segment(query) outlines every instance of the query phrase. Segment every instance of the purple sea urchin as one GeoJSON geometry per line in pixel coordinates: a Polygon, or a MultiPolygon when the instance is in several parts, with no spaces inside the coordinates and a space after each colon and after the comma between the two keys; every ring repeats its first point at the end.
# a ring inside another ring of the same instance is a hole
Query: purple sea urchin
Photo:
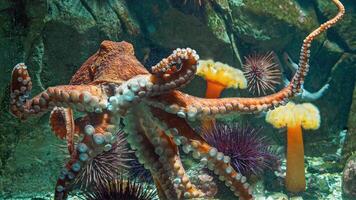
{"type": "Polygon", "coordinates": [[[243,127],[236,124],[234,125],[216,124],[210,129],[202,129],[202,133],[204,138],[210,145],[215,147],[218,151],[223,153],[231,158],[231,164],[234,169],[244,175],[247,176],[254,174],[255,175],[261,175],[265,169],[273,168],[278,159],[272,152],[266,138],[260,135],[262,128],[256,129],[249,126],[245,126],[243,127]]]}
{"type": "Polygon", "coordinates": [[[129,180],[125,180],[122,178],[113,180],[105,185],[100,185],[96,187],[93,191],[88,191],[84,194],[87,200],[151,200],[156,199],[156,192],[148,188],[147,184],[140,184],[136,181],[129,180]]]}
{"type": "Polygon", "coordinates": [[[149,183],[153,183],[153,180],[150,171],[145,168],[144,167],[141,163],[140,164],[135,156],[129,163],[130,167],[129,172],[129,177],[131,177],[137,179],[137,180],[149,183]]]}
{"type": "Polygon", "coordinates": [[[128,162],[131,160],[130,157],[131,152],[128,147],[126,139],[123,132],[119,131],[116,136],[116,141],[112,144],[112,148],[108,151],[104,151],[104,152],[89,160],[88,162],[80,172],[75,180],[74,185],[79,187],[83,189],[87,189],[92,186],[97,185],[106,185],[110,179],[111,180],[116,179],[119,172],[128,169],[128,162]]]}
{"type": "Polygon", "coordinates": [[[270,91],[275,91],[275,86],[279,84],[280,80],[281,72],[277,64],[273,61],[274,57],[274,52],[269,52],[268,54],[262,55],[255,54],[245,57],[245,63],[243,66],[244,75],[248,81],[248,85],[249,91],[254,94],[257,92],[258,95],[261,95],[261,93],[266,94],[270,91]]]}

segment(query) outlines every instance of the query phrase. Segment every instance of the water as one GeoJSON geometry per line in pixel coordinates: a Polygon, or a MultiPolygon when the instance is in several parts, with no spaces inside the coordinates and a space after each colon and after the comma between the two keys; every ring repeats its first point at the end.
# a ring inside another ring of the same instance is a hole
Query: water
{"type": "Polygon", "coordinates": [[[291,199],[318,200],[355,199],[355,151],[355,77],[356,72],[354,19],[356,4],[350,0],[344,0],[345,14],[339,1],[325,0],[306,1],[298,0],[283,1],[279,0],[168,0],[54,1],[14,2],[0,1],[0,95],[0,199],[66,199],[94,199],[217,199],[222,200],[254,198],[260,200],[291,199]],[[309,33],[334,16],[330,29],[307,37],[309,33]],[[105,196],[108,191],[116,191],[115,195],[105,196]]]}

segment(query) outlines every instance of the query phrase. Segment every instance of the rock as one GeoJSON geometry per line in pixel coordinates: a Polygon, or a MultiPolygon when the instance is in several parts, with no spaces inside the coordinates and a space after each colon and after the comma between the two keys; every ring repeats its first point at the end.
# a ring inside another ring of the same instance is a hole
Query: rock
{"type": "Polygon", "coordinates": [[[340,173],[326,173],[320,172],[312,174],[308,173],[306,174],[307,178],[307,190],[301,196],[305,199],[316,199],[320,198],[323,199],[340,199],[341,197],[341,190],[340,186],[341,184],[341,180],[340,173]]]}
{"type": "Polygon", "coordinates": [[[347,129],[348,127],[345,143],[342,152],[343,159],[343,163],[345,163],[348,157],[349,158],[350,157],[352,153],[356,151],[356,107],[356,86],[353,93],[352,102],[352,104],[350,110],[347,126],[347,129]]]}
{"type": "Polygon", "coordinates": [[[342,191],[343,197],[345,200],[349,200],[354,199],[356,198],[356,154],[350,157],[346,163],[342,176],[342,191]]]}
{"type": "MultiPolygon", "coordinates": [[[[356,27],[354,24],[354,20],[356,17],[356,5],[354,1],[352,0],[346,0],[341,2],[345,5],[346,13],[343,21],[330,31],[331,37],[335,39],[338,43],[341,46],[347,51],[353,51],[353,53],[356,49],[356,39],[355,37],[356,27]]],[[[321,15],[319,17],[324,19],[332,17],[336,12],[336,8],[337,9],[332,2],[333,1],[329,1],[317,0],[316,3],[319,15],[321,15]]]]}
{"type": "MultiPolygon", "coordinates": [[[[41,191],[52,191],[55,183],[57,179],[58,173],[54,173],[59,171],[63,165],[63,161],[65,160],[65,155],[59,146],[59,144],[64,145],[48,130],[48,126],[43,126],[36,129],[32,129],[32,131],[28,131],[28,136],[22,138],[13,149],[14,151],[11,158],[8,159],[5,168],[7,175],[2,177],[2,179],[5,188],[0,188],[1,191],[9,192],[10,191],[17,191],[16,194],[28,194],[41,191]],[[40,130],[44,131],[43,134],[39,135],[40,130]]],[[[64,146],[64,150],[66,150],[65,145],[64,146]]]]}
{"type": "Polygon", "coordinates": [[[289,199],[287,195],[282,193],[275,193],[273,194],[268,196],[266,200],[287,200],[289,199]]]}
{"type": "Polygon", "coordinates": [[[296,197],[292,197],[288,200],[302,200],[304,199],[300,196],[294,196],[296,197]]]}
{"type": "Polygon", "coordinates": [[[234,59],[234,57],[231,51],[231,46],[229,38],[224,27],[225,25],[223,20],[210,8],[206,12],[207,21],[204,21],[190,13],[188,14],[181,12],[181,10],[169,6],[164,3],[158,3],[150,4],[148,0],[147,3],[139,4],[135,5],[136,9],[152,9],[157,10],[152,15],[145,17],[145,15],[142,16],[142,21],[147,29],[147,33],[151,40],[157,45],[164,48],[173,49],[180,47],[190,47],[196,50],[202,59],[218,59],[225,62],[232,63],[234,59]]]}
{"type": "MultiPolygon", "coordinates": [[[[300,44],[307,33],[319,25],[318,21],[316,19],[316,13],[310,6],[306,9],[302,8],[299,4],[294,1],[272,0],[256,1],[248,0],[250,1],[244,1],[240,4],[235,4],[231,7],[234,23],[234,27],[238,34],[238,38],[242,39],[243,41],[253,45],[254,49],[260,48],[266,50],[277,50],[285,47],[286,46],[300,44]]],[[[293,47],[288,49],[297,49],[300,47],[294,46],[293,47]]]]}
{"type": "MultiPolygon", "coordinates": [[[[308,155],[332,154],[336,152],[339,146],[328,141],[331,139],[338,139],[339,133],[342,130],[346,127],[349,113],[352,101],[352,94],[354,89],[356,78],[356,55],[347,53],[344,53],[330,69],[328,79],[326,80],[330,85],[329,91],[322,98],[315,102],[316,106],[319,108],[322,119],[320,128],[312,133],[310,131],[306,131],[303,135],[305,141],[305,150],[308,155]],[[342,101],[344,103],[334,103],[342,101]],[[333,113],[335,114],[328,114],[333,113]]],[[[318,75],[314,74],[311,74],[311,78],[318,75]]]]}
{"type": "Polygon", "coordinates": [[[255,200],[266,200],[266,197],[258,195],[256,195],[255,198],[255,200]]]}

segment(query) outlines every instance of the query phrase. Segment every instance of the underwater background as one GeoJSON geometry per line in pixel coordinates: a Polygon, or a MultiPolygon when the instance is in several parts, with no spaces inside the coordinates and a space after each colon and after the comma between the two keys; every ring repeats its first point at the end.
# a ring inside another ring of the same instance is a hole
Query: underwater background
{"type": "MultiPolygon", "coordinates": [[[[262,57],[273,64],[280,72],[271,76],[280,76],[272,86],[277,91],[283,88],[286,81],[290,80],[294,73],[292,63],[298,63],[300,50],[304,38],[321,24],[336,15],[337,7],[329,0],[125,0],[62,0],[0,0],[0,199],[53,199],[53,193],[59,173],[68,157],[65,147],[66,143],[54,135],[48,122],[49,113],[39,117],[21,121],[10,113],[10,86],[13,67],[18,63],[24,62],[28,67],[33,86],[32,94],[37,94],[49,87],[68,84],[72,76],[87,59],[97,51],[104,40],[119,41],[127,41],[133,45],[137,59],[148,69],[169,55],[174,49],[189,47],[196,50],[203,64],[212,65],[218,63],[241,70],[249,81],[248,73],[249,65],[262,57]]],[[[237,151],[244,151],[244,145],[261,154],[264,159],[271,159],[274,163],[257,163],[268,167],[257,168],[258,173],[246,172],[249,183],[253,186],[256,199],[263,200],[302,199],[306,200],[323,199],[356,199],[356,21],[356,2],[352,0],[343,0],[346,11],[343,19],[313,41],[310,54],[310,69],[303,88],[311,93],[309,97],[300,97],[291,100],[296,104],[313,103],[313,109],[317,109],[320,125],[314,130],[303,130],[306,186],[305,192],[292,193],[287,190],[285,184],[287,135],[285,128],[275,128],[272,122],[266,119],[266,113],[219,117],[215,122],[235,127],[231,134],[240,134],[246,141],[235,147],[237,151]],[[249,144],[256,141],[267,145],[261,147],[257,144],[249,144]]],[[[219,179],[190,157],[182,155],[183,163],[188,174],[199,185],[215,195],[215,199],[227,200],[236,198],[219,179]]],[[[255,97],[274,93],[268,88],[265,93],[252,92],[257,88],[245,81],[245,88],[228,88],[222,91],[221,97],[255,97]]],[[[205,97],[207,88],[207,75],[198,74],[182,91],[195,96],[205,97]]],[[[70,199],[82,199],[80,192],[70,195],[70,199]]],[[[213,142],[223,145],[224,136],[220,136],[213,142]]],[[[139,179],[139,182],[147,182],[153,186],[153,182],[139,179]]],[[[246,170],[251,170],[254,166],[248,166],[246,170]]],[[[226,142],[234,139],[225,138],[226,142]]]]}

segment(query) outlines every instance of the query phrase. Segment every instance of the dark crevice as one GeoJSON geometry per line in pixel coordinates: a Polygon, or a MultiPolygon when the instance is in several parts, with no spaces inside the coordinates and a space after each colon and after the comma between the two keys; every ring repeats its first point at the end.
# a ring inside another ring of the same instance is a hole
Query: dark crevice
{"type": "Polygon", "coordinates": [[[228,35],[231,45],[232,56],[233,55],[234,55],[233,60],[237,62],[238,64],[238,68],[242,68],[243,63],[241,58],[240,55],[239,50],[236,44],[238,39],[236,38],[235,38],[233,25],[234,25],[232,13],[231,9],[227,11],[222,8],[219,4],[213,1],[212,0],[211,4],[213,8],[219,16],[223,19],[226,31],[227,36],[228,35]]]}
{"type": "Polygon", "coordinates": [[[97,19],[96,16],[95,16],[93,11],[90,7],[87,1],[85,0],[80,0],[80,1],[83,6],[90,14],[97,23],[97,19]]]}
{"type": "Polygon", "coordinates": [[[13,12],[14,20],[14,24],[15,26],[19,26],[25,28],[29,27],[28,26],[29,19],[27,17],[26,13],[25,2],[23,1],[15,1],[15,4],[13,8],[14,8],[13,12]]]}
{"type": "MultiPolygon", "coordinates": [[[[121,16],[120,15],[119,11],[113,7],[112,3],[111,2],[110,0],[108,3],[110,8],[115,14],[117,18],[120,22],[121,27],[124,33],[129,33],[129,29],[128,28],[125,24],[121,16]]],[[[121,4],[123,4],[122,2],[121,4]]]]}
{"type": "Polygon", "coordinates": [[[139,27],[141,27],[142,34],[143,38],[144,39],[148,41],[152,41],[151,40],[149,37],[149,35],[147,25],[144,19],[145,16],[141,15],[140,12],[143,8],[142,9],[143,4],[142,6],[143,3],[141,3],[137,0],[130,0],[126,1],[127,4],[127,8],[129,11],[137,21],[139,27]]]}

